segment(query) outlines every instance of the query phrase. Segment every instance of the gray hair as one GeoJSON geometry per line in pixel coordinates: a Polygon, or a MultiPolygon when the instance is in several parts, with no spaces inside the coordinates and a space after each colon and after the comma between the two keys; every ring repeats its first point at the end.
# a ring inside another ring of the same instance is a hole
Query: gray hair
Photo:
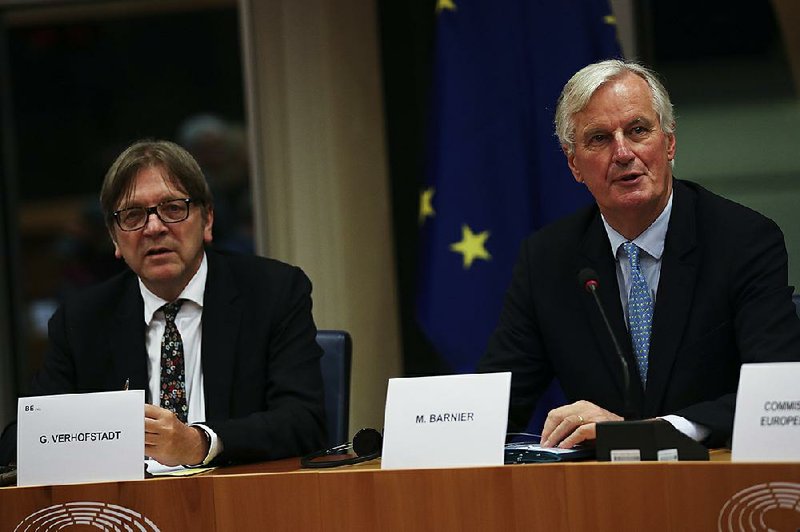
{"type": "Polygon", "coordinates": [[[165,178],[171,185],[182,188],[202,210],[204,219],[209,209],[213,207],[212,195],[206,180],[197,162],[184,148],[170,141],[146,139],[135,142],[120,154],[106,173],[100,193],[100,203],[106,225],[113,234],[114,212],[122,201],[133,193],[134,180],[140,170],[150,167],[161,168],[166,173],[165,178]]]}
{"type": "Polygon", "coordinates": [[[658,116],[661,129],[665,134],[672,134],[675,130],[675,121],[672,103],[666,90],[654,72],[637,63],[614,59],[591,64],[578,71],[565,85],[559,97],[555,115],[555,133],[560,143],[570,155],[575,151],[575,132],[574,115],[583,109],[597,90],[604,84],[620,77],[627,73],[635,74],[646,81],[651,91],[653,107],[658,116]]]}

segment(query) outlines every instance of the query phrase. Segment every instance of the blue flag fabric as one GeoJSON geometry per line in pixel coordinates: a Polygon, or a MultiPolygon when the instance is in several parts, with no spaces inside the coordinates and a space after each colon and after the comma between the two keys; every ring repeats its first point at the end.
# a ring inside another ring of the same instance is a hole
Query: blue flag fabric
{"type": "Polygon", "coordinates": [[[417,317],[422,330],[454,373],[473,372],[497,322],[521,242],[530,232],[592,201],[584,186],[574,181],[553,132],[554,106],[564,84],[579,68],[603,58],[620,57],[613,18],[606,0],[438,0],[434,85],[431,97],[426,182],[420,194],[421,258],[417,299],[417,317]]]}

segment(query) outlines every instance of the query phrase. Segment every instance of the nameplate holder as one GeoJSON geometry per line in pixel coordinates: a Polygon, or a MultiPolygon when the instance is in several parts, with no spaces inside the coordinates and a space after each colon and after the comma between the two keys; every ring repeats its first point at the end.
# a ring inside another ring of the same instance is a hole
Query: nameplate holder
{"type": "Polygon", "coordinates": [[[625,462],[634,461],[662,461],[693,460],[706,461],[710,459],[707,448],[679,431],[668,422],[660,419],[648,420],[611,422],[601,422],[596,424],[596,456],[599,461],[625,462]]]}
{"type": "Polygon", "coordinates": [[[385,412],[382,469],[437,468],[471,466],[498,466],[504,463],[504,447],[509,406],[511,373],[500,373],[453,375],[411,378],[395,378],[389,380],[385,412]]]}
{"type": "Polygon", "coordinates": [[[785,363],[767,363],[743,364],[741,369],[734,422],[731,460],[736,461],[800,461],[800,368],[800,362],[787,362],[785,363]]]}
{"type": "Polygon", "coordinates": [[[42,396],[20,398],[18,402],[17,457],[17,481],[19,486],[46,484],[59,484],[144,479],[144,390],[42,396]]]}

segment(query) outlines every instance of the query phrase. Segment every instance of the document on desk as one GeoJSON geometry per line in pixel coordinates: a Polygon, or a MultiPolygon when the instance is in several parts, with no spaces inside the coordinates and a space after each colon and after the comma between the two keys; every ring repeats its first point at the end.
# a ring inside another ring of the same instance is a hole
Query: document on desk
{"type": "Polygon", "coordinates": [[[182,465],[174,466],[166,466],[153,459],[146,459],[145,462],[147,473],[153,476],[190,476],[214,469],[216,467],[187,467],[182,465]]]}
{"type": "Polygon", "coordinates": [[[143,479],[145,474],[142,459],[144,455],[144,390],[57,395],[20,398],[18,404],[18,451],[17,455],[18,485],[53,484],[143,479]]]}

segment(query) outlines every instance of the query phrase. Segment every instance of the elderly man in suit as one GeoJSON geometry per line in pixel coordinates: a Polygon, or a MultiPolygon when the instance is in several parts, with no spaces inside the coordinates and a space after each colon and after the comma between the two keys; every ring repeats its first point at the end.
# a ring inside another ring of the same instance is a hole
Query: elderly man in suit
{"type": "MultiPolygon", "coordinates": [[[[212,240],[214,213],[209,187],[196,161],[182,147],[167,141],[139,141],[123,151],[108,171],[101,190],[101,204],[117,258],[125,260],[130,270],[64,301],[49,324],[49,348],[29,391],[34,395],[120,390],[125,386],[146,390],[145,421],[145,454],[166,465],[192,465],[273,459],[302,454],[325,446],[324,418],[319,346],[315,342],[316,330],[311,313],[310,282],[301,269],[261,257],[224,255],[205,248],[212,240]]],[[[0,461],[13,460],[16,426],[10,426],[0,443],[0,461]]]]}
{"type": "Polygon", "coordinates": [[[739,372],[742,363],[800,360],[800,325],[788,286],[787,257],[782,233],[773,221],[747,208],[717,196],[697,184],[675,179],[671,170],[676,151],[675,121],[669,95],[653,73],[638,64],[612,60],[587,66],[572,77],[563,89],[556,111],[556,132],[575,180],[589,189],[596,203],[531,235],[523,244],[499,322],[479,367],[481,371],[512,371],[511,429],[524,429],[539,396],[555,376],[571,403],[550,411],[543,427],[542,445],[568,447],[595,437],[596,422],[662,417],[684,433],[709,446],[725,445],[731,436],[739,372]],[[627,363],[630,389],[626,390],[623,365],[597,306],[577,278],[583,268],[595,270],[599,282],[598,293],[627,363]]]}

